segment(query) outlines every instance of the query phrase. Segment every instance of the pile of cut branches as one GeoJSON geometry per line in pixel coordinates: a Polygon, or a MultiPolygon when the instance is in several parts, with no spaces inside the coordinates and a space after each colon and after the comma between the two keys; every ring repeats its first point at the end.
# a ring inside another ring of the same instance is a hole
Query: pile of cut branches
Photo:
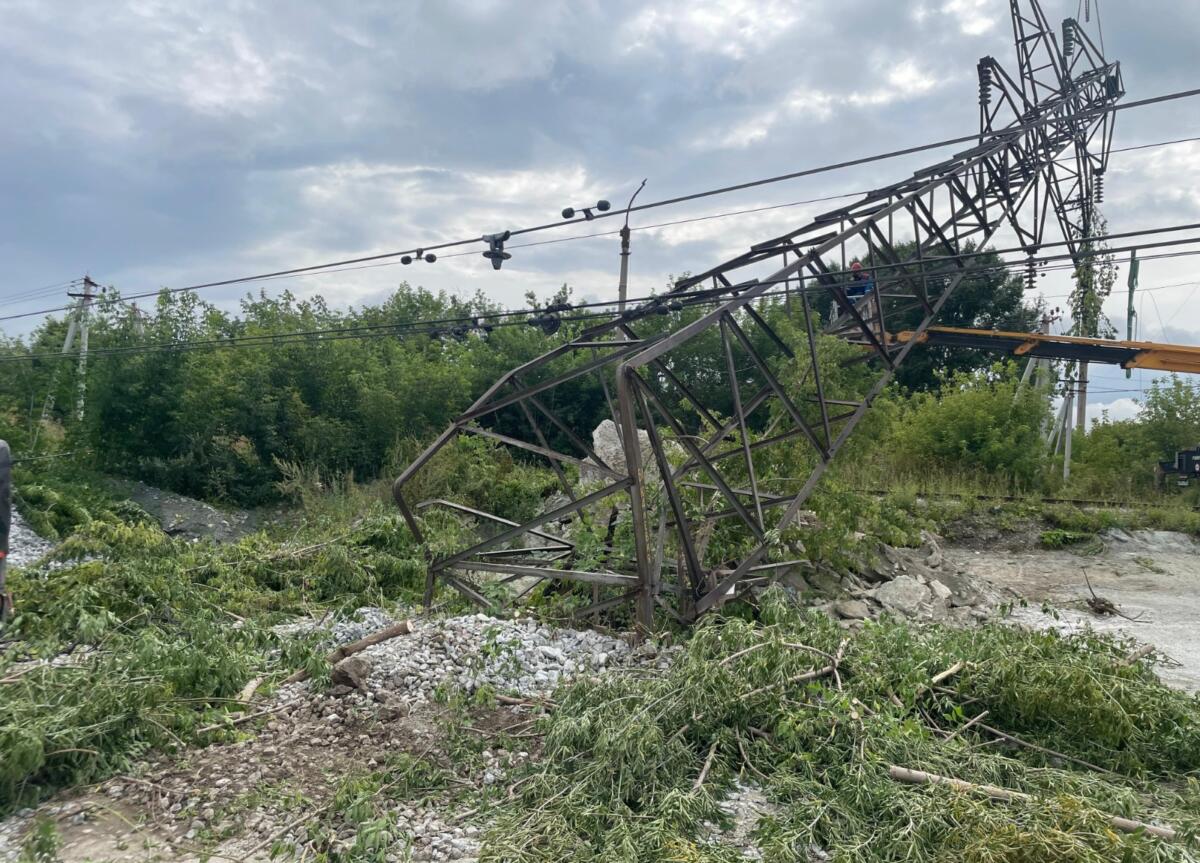
{"type": "Polygon", "coordinates": [[[284,545],[261,533],[226,546],[173,539],[149,523],[93,519],[81,525],[48,556],[55,570],[15,570],[11,584],[18,598],[16,615],[0,644],[0,813],[37,800],[60,787],[91,781],[122,770],[149,750],[174,748],[198,739],[229,709],[242,710],[249,681],[276,683],[299,674],[325,679],[329,665],[321,631],[303,637],[278,635],[272,624],[299,616],[319,617],[364,606],[417,600],[423,582],[424,560],[397,515],[371,514],[333,536],[307,531],[284,545]]]}
{"type": "Polygon", "coordinates": [[[1161,685],[1144,655],[1130,659],[1127,644],[1092,636],[1066,637],[994,625],[974,630],[912,626],[884,619],[851,637],[823,615],[791,607],[777,594],[768,596],[760,622],[705,620],[667,674],[651,677],[611,674],[568,687],[555,694],[556,709],[544,720],[545,758],[501,811],[482,855],[490,861],[711,861],[737,859],[735,850],[703,837],[702,822],[728,820],[717,806],[736,781],[758,784],[778,809],[758,823],[757,842],[768,861],[1034,861],[1193,860],[1200,821],[1200,700],[1161,685]]]}

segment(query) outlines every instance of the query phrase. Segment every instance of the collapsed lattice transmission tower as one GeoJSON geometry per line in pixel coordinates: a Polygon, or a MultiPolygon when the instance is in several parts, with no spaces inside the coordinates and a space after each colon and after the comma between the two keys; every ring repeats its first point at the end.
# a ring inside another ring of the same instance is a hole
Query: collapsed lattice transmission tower
{"type": "Polygon", "coordinates": [[[478,577],[523,583],[520,595],[545,580],[580,581],[596,586],[584,615],[634,601],[639,625],[652,628],[656,606],[686,622],[797,562],[780,559],[781,537],[795,522],[825,470],[963,280],[980,271],[978,250],[1004,228],[1012,229],[1027,255],[1037,254],[1052,212],[1074,256],[1091,232],[1111,142],[1113,106],[1124,92],[1118,63],[1109,63],[1074,19],[1063,21],[1060,40],[1035,0],[1010,0],[1017,58],[1015,75],[988,56],[979,62],[980,131],[978,144],[772,239],[695,276],[680,281],[666,294],[582,331],[576,338],[505,374],[423,452],[394,483],[394,498],[418,540],[429,509],[447,507],[475,521],[477,542],[429,561],[427,601],[439,579],[486,608],[478,577]],[[405,488],[437,453],[459,435],[480,435],[549,460],[564,488],[561,503],[522,523],[439,499],[409,505],[405,488]],[[588,441],[592,433],[555,408],[555,392],[597,377],[619,436],[623,458],[605,461],[588,441]],[[832,335],[848,338],[877,375],[866,391],[847,397],[817,349],[832,335]],[[647,335],[646,320],[699,296],[716,306],[672,332],[647,335]],[[787,337],[774,330],[754,302],[784,285],[794,298],[787,337]],[[787,448],[790,469],[804,472],[786,493],[765,491],[762,478],[781,448],[787,448]],[[609,524],[601,555],[580,555],[570,521],[609,524]],[[717,345],[718,367],[698,367],[694,357],[701,344],[717,345]],[[867,262],[868,289],[848,278],[847,260],[867,262]],[[617,551],[613,525],[632,532],[633,556],[617,551]],[[599,479],[577,489],[567,480],[566,464],[599,479]],[[742,536],[737,559],[728,559],[729,542],[712,542],[713,534],[742,536]],[[732,415],[721,416],[705,393],[721,392],[732,415]],[[909,316],[903,341],[889,327],[901,314],[909,316]],[[792,369],[784,385],[780,362],[792,369]]]}

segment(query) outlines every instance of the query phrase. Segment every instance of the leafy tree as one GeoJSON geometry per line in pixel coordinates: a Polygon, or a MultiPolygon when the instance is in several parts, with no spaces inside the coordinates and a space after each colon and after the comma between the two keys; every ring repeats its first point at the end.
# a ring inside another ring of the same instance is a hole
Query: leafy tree
{"type": "Polygon", "coordinates": [[[1100,216],[1091,233],[1098,238],[1086,241],[1080,246],[1081,256],[1080,263],[1074,272],[1075,284],[1068,299],[1068,304],[1074,324],[1074,333],[1081,336],[1111,338],[1115,337],[1115,330],[1102,312],[1104,302],[1111,293],[1116,277],[1116,265],[1108,244],[1104,238],[1108,232],[1107,221],[1100,216]]]}
{"type": "Polygon", "coordinates": [[[1086,497],[1126,497],[1152,492],[1155,482],[1155,467],[1160,455],[1151,439],[1146,424],[1139,420],[1110,420],[1103,415],[1084,435],[1076,435],[1072,454],[1071,487],[1076,493],[1086,497]]]}
{"type": "Polygon", "coordinates": [[[1172,459],[1177,450],[1194,446],[1200,443],[1200,387],[1183,381],[1178,375],[1172,374],[1166,381],[1156,380],[1151,384],[1141,405],[1140,422],[1147,440],[1161,460],[1172,459]]]}

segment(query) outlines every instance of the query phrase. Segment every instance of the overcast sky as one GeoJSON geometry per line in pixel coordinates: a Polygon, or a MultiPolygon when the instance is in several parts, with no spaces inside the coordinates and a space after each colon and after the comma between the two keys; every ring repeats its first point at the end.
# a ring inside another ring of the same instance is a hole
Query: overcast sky
{"type": "MultiPolygon", "coordinates": [[[[1005,0],[615,0],[292,3],[251,0],[152,2],[0,0],[0,315],[57,305],[62,294],[14,297],[86,273],[126,294],[409,247],[553,220],[562,208],[607,198],[621,205],[645,176],[645,201],[969,133],[977,126],[976,60],[988,54],[1013,67],[1012,37],[1005,0]]],[[[338,306],[378,301],[401,281],[519,304],[526,289],[545,294],[567,281],[581,297],[613,297],[618,260],[615,236],[520,249],[498,274],[477,253],[409,267],[391,266],[265,283],[266,290],[323,295],[338,306]]],[[[1099,6],[1107,53],[1122,63],[1129,100],[1197,86],[1200,2],[1090,0],[1093,34],[1099,6]]],[[[1200,220],[1200,144],[1190,143],[1113,155],[1103,208],[1113,232],[1200,220]]],[[[637,232],[634,236],[632,294],[662,288],[670,274],[703,269],[832,206],[819,203],[637,232]]],[[[950,153],[946,151],[874,164],[641,214],[634,226],[875,188],[950,153]]],[[[1142,266],[1141,337],[1200,344],[1197,258],[1148,261],[1142,266]]],[[[1200,99],[1118,114],[1115,147],[1200,135],[1200,99]]],[[[1129,416],[1149,376],[1109,369],[1096,376],[1093,412],[1129,416]]],[[[1052,22],[1076,13],[1080,0],[1044,0],[1052,22]]],[[[205,298],[232,309],[245,288],[205,291],[205,298]]],[[[1053,306],[1070,288],[1064,275],[1041,281],[1053,306]]],[[[1108,312],[1124,328],[1124,272],[1108,312]]],[[[28,330],[29,320],[0,323],[11,334],[28,330]]],[[[541,238],[589,232],[577,226],[541,238]]]]}

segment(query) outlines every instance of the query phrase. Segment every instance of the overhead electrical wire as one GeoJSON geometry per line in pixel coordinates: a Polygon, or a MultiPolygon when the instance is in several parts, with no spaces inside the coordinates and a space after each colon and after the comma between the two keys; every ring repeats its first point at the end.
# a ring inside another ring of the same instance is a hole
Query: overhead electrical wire
{"type": "MultiPolygon", "coordinates": [[[[537,314],[544,310],[534,308],[421,321],[421,324],[459,324],[481,318],[497,318],[537,314]]],[[[787,288],[777,294],[797,293],[802,290],[816,294],[824,292],[830,284],[821,284],[808,288],[802,288],[803,282],[816,280],[814,276],[796,276],[772,281],[755,280],[754,284],[797,284],[796,288],[787,288]]],[[[989,250],[964,254],[959,256],[929,256],[920,261],[908,261],[906,265],[949,263],[968,258],[987,257],[1009,251],[1021,251],[1015,248],[1004,250],[989,250]]],[[[1075,264],[1070,255],[1033,256],[1034,263],[1041,262],[1037,272],[1074,269],[1075,264]],[[1063,263],[1050,264],[1051,260],[1063,263]]],[[[975,276],[1000,270],[1015,270],[1029,266],[1030,257],[1001,262],[985,267],[973,268],[968,275],[975,276]]],[[[1193,225],[1171,226],[1118,233],[1109,236],[1113,238],[1126,238],[1200,227],[1200,222],[1193,225]]],[[[675,296],[689,299],[698,296],[702,300],[711,295],[720,296],[719,302],[727,301],[728,288],[705,290],[675,296]]],[[[1152,244],[1139,244],[1139,249],[1178,245],[1200,241],[1200,237],[1189,237],[1152,244]]],[[[1141,256],[1141,260],[1152,260],[1158,258],[1200,254],[1200,250],[1185,252],[1141,256]]],[[[570,304],[573,309],[612,306],[616,301],[601,301],[596,303],[570,304]]],[[[951,271],[928,273],[909,273],[911,278],[942,276],[951,271]]],[[[660,301],[670,295],[648,295],[631,301],[660,301]]],[[[863,267],[863,271],[884,270],[896,270],[892,265],[863,267]]],[[[1128,249],[1098,249],[1096,255],[1128,249]]],[[[1066,245],[1066,241],[1044,244],[1047,248],[1066,245]]],[[[394,329],[398,324],[376,325],[380,329],[394,329]]],[[[273,334],[263,339],[276,339],[285,334],[273,334]]],[[[1194,284],[1189,281],[1163,287],[1194,284]]],[[[61,355],[48,353],[41,356],[49,358],[61,355]]],[[[1097,238],[1082,238],[1078,243],[1097,238]]],[[[841,282],[841,287],[849,286],[848,282],[841,282]]],[[[168,343],[168,347],[185,343],[168,343]]],[[[1144,293],[1156,288],[1143,288],[1144,293]]]]}
{"type": "MultiPolygon", "coordinates": [[[[732,217],[863,196],[871,190],[859,190],[852,192],[734,210],[725,211],[630,227],[630,231],[643,231],[732,217]]],[[[619,235],[620,229],[614,229],[545,240],[506,245],[507,249],[521,249],[619,235]]],[[[1112,154],[1200,141],[1199,136],[1111,149],[1112,154]]],[[[326,274],[402,265],[397,260],[355,266],[333,267],[306,275],[316,276],[326,274]]],[[[287,274],[276,276],[266,276],[255,281],[266,281],[302,277],[306,274],[287,274]]],[[[473,250],[442,255],[442,260],[474,255],[478,253],[473,250]]],[[[1074,164],[1075,159],[1057,159],[1056,164],[1074,164]]]]}
{"type": "Polygon", "coordinates": [[[9,304],[20,301],[28,301],[34,299],[39,299],[43,296],[51,296],[62,292],[82,283],[82,277],[62,282],[12,294],[2,298],[9,304]]]}
{"type": "MultiPolygon", "coordinates": [[[[1073,242],[1078,244],[1096,241],[1097,242],[1176,232],[1186,230],[1200,229],[1200,222],[1143,229],[1077,238],[1072,241],[1057,241],[1040,244],[1041,249],[1066,246],[1073,242]]],[[[999,254],[1022,253],[1026,250],[1022,247],[1009,247],[1000,249],[989,249],[952,256],[925,256],[921,262],[908,262],[909,266],[923,263],[928,264],[946,261],[953,261],[999,254]]],[[[1200,242],[1200,238],[1186,238],[1179,240],[1148,244],[1141,244],[1136,248],[1143,249],[1194,242],[1200,242]]],[[[678,224],[710,218],[716,218],[725,214],[710,214],[710,215],[691,218],[653,225],[641,226],[642,230],[670,224],[678,224]]],[[[791,206],[796,204],[779,204],[735,212],[742,213],[791,206]]],[[[566,241],[575,237],[541,241],[525,245],[536,245],[566,241]]],[[[1130,249],[1098,249],[1096,255],[1129,250],[1130,249]]],[[[29,316],[38,313],[27,313],[5,317],[0,317],[0,321],[29,316]]],[[[145,295],[118,298],[115,302],[126,303],[130,300],[145,295]]],[[[829,200],[834,198],[849,197],[855,193],[849,193],[845,195],[833,196],[813,200],[829,200]]],[[[1028,259],[1020,261],[1013,261],[1008,266],[1022,266],[1028,263],[1028,259]]],[[[864,267],[868,271],[875,269],[892,269],[887,264],[876,267],[864,267]]],[[[74,306],[67,306],[53,311],[71,311],[74,306]]],[[[168,293],[175,293],[184,289],[168,289],[168,293]]],[[[1069,256],[1057,256],[1057,259],[1065,259],[1069,256]]]]}
{"type": "MultiPolygon", "coordinates": [[[[545,309],[529,308],[419,321],[408,324],[382,324],[289,333],[264,334],[252,337],[224,337],[204,342],[221,345],[233,338],[249,341],[260,339],[266,342],[275,342],[288,336],[318,336],[328,333],[369,330],[396,330],[402,327],[472,323],[480,320],[543,314],[545,309]]],[[[681,295],[654,294],[630,300],[636,302],[661,303],[671,299],[684,300],[687,304],[704,303],[722,303],[728,300],[729,288],[721,287],[681,295]]],[[[777,280],[755,280],[756,285],[788,285],[784,289],[763,293],[762,297],[797,295],[801,292],[820,295],[832,285],[828,283],[804,288],[801,283],[815,280],[813,276],[796,276],[777,280]],[[789,287],[794,282],[798,287],[789,287]]],[[[971,269],[967,275],[974,277],[997,271],[1023,268],[1029,264],[1027,258],[971,269]]],[[[568,305],[572,309],[607,307],[616,305],[618,301],[609,300],[568,305]]],[[[64,356],[56,351],[40,354],[5,357],[0,360],[54,358],[64,356]]],[[[1074,269],[1075,263],[1071,262],[1052,265],[1046,264],[1038,268],[1039,272],[1074,269]]],[[[1141,260],[1200,254],[1200,249],[1184,252],[1142,256],[1141,260]]],[[[166,350],[189,346],[190,342],[171,342],[155,346],[166,350]]],[[[1146,292],[1194,283],[1185,282],[1141,289],[1146,292]]],[[[923,274],[926,278],[942,277],[953,271],[946,270],[923,274]]],[[[1033,259],[1045,261],[1068,259],[1067,254],[1033,259]]],[[[1198,242],[1200,238],[1185,238],[1165,243],[1170,245],[1186,242],[1198,242]]],[[[957,260],[953,258],[931,258],[924,259],[926,263],[957,260]]],[[[968,257],[988,256],[997,252],[982,252],[963,256],[968,257]]],[[[1125,234],[1156,233],[1160,229],[1150,229],[1144,232],[1129,232],[1125,234]]],[[[832,284],[847,288],[852,283],[843,281],[832,284]]],[[[436,334],[449,334],[449,328],[436,329],[436,334]]],[[[596,319],[609,316],[599,314],[596,319]]],[[[893,269],[884,266],[877,269],[893,269]]],[[[918,279],[921,274],[912,274],[918,279]]],[[[131,346],[138,349],[144,346],[131,346]]]]}
{"type": "MultiPolygon", "coordinates": [[[[400,338],[424,335],[434,337],[464,335],[471,330],[488,331],[499,327],[536,325],[536,321],[499,319],[548,314],[545,308],[526,308],[401,323],[373,324],[290,332],[224,336],[209,339],[94,348],[88,356],[99,357],[241,347],[274,347],[349,339],[400,338]]],[[[681,295],[660,294],[634,298],[628,302],[646,303],[627,317],[628,321],[671,309],[667,305],[691,306],[718,305],[728,301],[730,289],[723,286],[681,295]]],[[[758,299],[796,296],[800,293],[820,294],[828,289],[828,284],[811,287],[789,287],[792,282],[802,282],[812,277],[794,277],[772,281],[765,284],[786,284],[785,288],[764,292],[758,299]]],[[[73,356],[58,351],[0,356],[0,363],[43,359],[52,360],[73,356]]],[[[554,315],[559,322],[596,322],[613,320],[612,312],[583,315],[554,315]]],[[[973,277],[996,271],[1026,265],[1028,261],[1015,261],[969,270],[967,275],[973,277]]],[[[617,306],[619,301],[610,300],[568,305],[570,311],[617,306]]],[[[952,271],[940,271],[929,276],[943,277],[952,271]]],[[[1142,292],[1149,292],[1168,285],[1144,288],[1142,292]]],[[[1200,250],[1193,250],[1185,254],[1200,255],[1200,250]]],[[[1151,255],[1141,259],[1150,260],[1157,256],[1151,255]]],[[[848,287],[849,281],[836,283],[848,287]]]]}
{"type": "MultiPolygon", "coordinates": [[[[876,162],[964,143],[977,143],[981,137],[979,132],[939,141],[725,186],[637,205],[630,208],[592,213],[589,221],[672,205],[876,162]]],[[[409,255],[430,253],[467,245],[476,245],[486,241],[480,236],[372,255],[276,271],[130,295],[127,300],[158,296],[164,292],[177,293],[263,280],[280,276],[306,274],[341,266],[365,263],[409,255]]],[[[1077,112],[1071,116],[1071,120],[1081,120],[1113,112],[1132,109],[1200,95],[1200,87],[1119,104],[1077,112]]],[[[1015,136],[1063,119],[1056,117],[1043,117],[1027,123],[1017,124],[989,133],[992,140],[1015,136]]],[[[584,218],[571,218],[508,231],[508,236],[513,237],[580,223],[584,218]]],[[[66,310],[70,307],[59,307],[14,315],[0,316],[1,321],[47,314],[66,310]]]]}
{"type": "MultiPolygon", "coordinates": [[[[871,190],[859,190],[846,193],[816,197],[794,201],[712,213],[631,227],[630,231],[643,231],[764,212],[857,197],[867,194],[871,190]]],[[[81,282],[81,277],[13,295],[4,298],[6,306],[16,305],[18,301],[31,299],[35,295],[51,295],[81,282]]],[[[620,233],[619,229],[517,244],[509,244],[508,249],[527,248],[616,235],[620,233]]],[[[1111,149],[1109,154],[1115,154],[1200,141],[1200,136],[1194,136],[1111,149]]],[[[390,260],[383,262],[353,266],[331,266],[309,275],[319,275],[384,267],[400,266],[399,261],[390,260]]],[[[253,281],[266,281],[299,277],[304,274],[288,274],[284,275],[264,276],[253,281]]],[[[475,251],[446,254],[442,258],[453,258],[474,255],[475,251]]],[[[1074,159],[1058,159],[1057,163],[1073,163],[1074,159]]],[[[44,313],[69,309],[69,307],[50,310],[44,313]]],[[[42,312],[31,312],[26,316],[33,316],[42,312]]],[[[191,288],[181,288],[176,290],[185,291],[191,288]]]]}

